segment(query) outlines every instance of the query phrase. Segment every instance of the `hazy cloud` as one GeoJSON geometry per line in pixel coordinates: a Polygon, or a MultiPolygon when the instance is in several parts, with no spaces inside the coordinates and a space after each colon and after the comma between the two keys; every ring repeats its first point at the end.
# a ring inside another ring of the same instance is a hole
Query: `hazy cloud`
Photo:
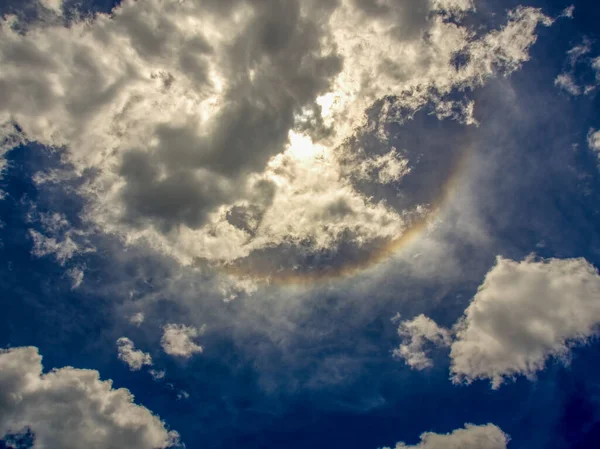
{"type": "MultiPolygon", "coordinates": [[[[397,210],[359,190],[347,173],[361,174],[363,183],[386,185],[401,181],[408,169],[400,148],[388,145],[386,123],[402,123],[428,104],[437,116],[475,124],[469,92],[497,74],[510,74],[529,58],[528,50],[536,39],[536,27],[553,23],[536,8],[518,8],[510,12],[505,26],[477,34],[462,20],[475,9],[469,0],[378,2],[369,0],[319,1],[266,1],[190,2],[148,0],[143,2],[123,2],[110,15],[98,14],[92,19],[57,22],[32,22],[19,31],[14,18],[5,20],[0,39],[0,120],[5,147],[26,139],[50,146],[67,147],[67,159],[87,181],[80,191],[88,201],[84,218],[91,224],[122,237],[126,243],[144,242],[188,265],[206,261],[230,264],[257,253],[257,260],[275,258],[290,269],[322,254],[366,253],[407,231],[413,210],[397,210]],[[377,135],[384,150],[365,159],[346,157],[358,148],[341,145],[356,131],[377,135]],[[377,118],[364,113],[378,101],[377,118]]],[[[41,248],[55,243],[38,237],[41,248]]],[[[48,2],[47,6],[58,11],[61,2],[48,2]]]]}
{"type": "Polygon", "coordinates": [[[465,428],[455,430],[447,434],[439,434],[431,432],[422,433],[420,442],[416,445],[407,445],[401,442],[396,444],[395,449],[506,449],[509,438],[500,428],[493,424],[481,425],[465,424],[465,428]]]}

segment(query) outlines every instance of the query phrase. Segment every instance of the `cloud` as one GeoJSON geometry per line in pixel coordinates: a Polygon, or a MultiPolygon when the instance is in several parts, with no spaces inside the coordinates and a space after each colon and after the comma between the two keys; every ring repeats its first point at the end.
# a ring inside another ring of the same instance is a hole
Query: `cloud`
{"type": "Polygon", "coordinates": [[[51,10],[58,14],[62,14],[63,0],[39,0],[41,5],[42,5],[46,8],[51,10]]]}
{"type": "Polygon", "coordinates": [[[0,120],[8,140],[16,142],[21,138],[66,150],[66,159],[86,181],[79,191],[86,199],[85,222],[120,237],[127,243],[145,243],[189,266],[203,261],[227,266],[256,253],[258,260],[274,258],[291,269],[307,260],[346,252],[367,253],[409,231],[413,210],[398,210],[359,191],[347,176],[349,160],[359,164],[354,173],[366,173],[371,184],[394,184],[410,168],[389,144],[386,123],[402,123],[429,104],[437,116],[474,124],[474,105],[468,93],[496,75],[508,75],[528,60],[538,25],[550,25],[553,21],[534,8],[518,8],[509,13],[505,26],[477,34],[462,20],[476,11],[469,0],[378,2],[373,0],[188,2],[150,0],[142,2],[123,2],[110,14],[97,14],[93,19],[73,20],[69,24],[39,21],[20,28],[8,17],[0,32],[0,120]],[[382,151],[367,161],[345,157],[354,150],[343,143],[357,131],[380,136],[382,151]],[[377,129],[369,129],[366,111],[378,101],[377,129]]]}
{"type": "Polygon", "coordinates": [[[401,344],[398,348],[393,351],[393,355],[398,358],[404,359],[406,364],[414,369],[421,370],[431,367],[433,363],[431,359],[427,357],[424,347],[428,342],[437,346],[450,346],[451,342],[451,333],[447,330],[438,326],[433,320],[423,315],[419,315],[413,319],[401,323],[398,329],[398,333],[400,337],[409,339],[408,344],[401,344]]]}
{"type": "Polygon", "coordinates": [[[160,381],[164,379],[166,375],[166,372],[163,370],[156,370],[150,369],[149,372],[154,380],[156,381],[160,381]]]}
{"type": "Polygon", "coordinates": [[[570,94],[574,96],[581,95],[582,91],[581,87],[577,85],[576,81],[574,79],[572,74],[566,73],[561,73],[556,77],[554,85],[566,91],[570,94]]]}
{"type": "Polygon", "coordinates": [[[161,345],[166,354],[184,358],[189,358],[195,354],[203,352],[203,347],[196,344],[192,339],[198,337],[203,333],[203,329],[198,330],[194,327],[180,324],[168,324],[163,327],[163,335],[161,339],[161,345]]]}
{"type": "Polygon", "coordinates": [[[498,257],[495,265],[487,274],[461,319],[449,330],[439,327],[435,322],[423,315],[400,323],[398,334],[407,341],[394,350],[394,356],[404,359],[411,368],[419,370],[432,366],[432,362],[423,347],[428,342],[437,347],[450,347],[452,381],[456,383],[470,383],[478,379],[489,379],[494,389],[499,388],[506,380],[522,376],[533,378],[536,372],[542,370],[548,359],[553,357],[566,362],[571,348],[578,344],[584,344],[597,335],[600,324],[600,306],[596,300],[600,292],[600,276],[596,268],[584,259],[551,259],[536,261],[531,257],[520,262],[498,257]]]}
{"type": "Polygon", "coordinates": [[[594,130],[595,129],[590,129],[588,133],[588,142],[589,148],[597,153],[600,160],[600,131],[594,130]]]}
{"type": "MultiPolygon", "coordinates": [[[[43,234],[34,229],[29,229],[29,233],[33,241],[33,246],[31,253],[37,257],[43,257],[53,255],[58,263],[63,266],[75,256],[95,251],[95,249],[90,243],[86,233],[72,227],[64,215],[59,213],[37,213],[36,207],[32,206],[31,210],[28,215],[28,220],[32,222],[38,221],[45,234],[43,234]]],[[[74,284],[78,286],[77,279],[80,276],[74,271],[70,270],[66,273],[70,276],[74,275],[74,284]]],[[[81,267],[74,268],[82,273],[81,267]]]]}
{"type": "Polygon", "coordinates": [[[71,279],[71,289],[74,290],[78,288],[82,284],[85,275],[84,270],[80,267],[73,267],[69,269],[64,273],[71,279]]]}
{"type": "Polygon", "coordinates": [[[493,424],[481,425],[465,424],[464,428],[454,430],[453,432],[446,434],[439,434],[431,432],[423,433],[420,438],[421,440],[418,444],[409,446],[404,443],[400,442],[396,444],[395,449],[506,449],[509,438],[500,428],[493,424]]]}
{"type": "MultiPolygon", "coordinates": [[[[584,38],[581,44],[575,46],[568,51],[564,71],[557,76],[554,84],[568,93],[573,96],[586,95],[590,94],[597,88],[600,83],[600,57],[593,58],[589,56],[592,51],[593,42],[589,38],[584,38]],[[591,81],[582,75],[582,68],[586,70],[591,70],[594,74],[596,78],[591,81]]],[[[570,12],[571,15],[565,15],[565,17],[572,17],[572,10],[567,9],[566,12],[570,12]]]]}
{"type": "Polygon", "coordinates": [[[33,240],[33,247],[31,251],[33,255],[40,258],[49,255],[53,254],[58,262],[63,265],[77,253],[80,249],[78,245],[68,235],[62,240],[58,240],[54,238],[46,236],[32,229],[28,230],[33,240]]]}
{"type": "Polygon", "coordinates": [[[118,356],[119,359],[127,364],[131,371],[138,371],[145,365],[152,366],[152,360],[151,355],[140,350],[136,350],[133,341],[125,337],[122,337],[117,340],[118,356]]]}
{"type": "Polygon", "coordinates": [[[536,261],[531,257],[520,262],[498,257],[495,265],[488,273],[461,319],[456,323],[451,331],[440,327],[430,319],[421,315],[412,320],[402,322],[398,330],[399,336],[409,340],[394,351],[395,356],[404,359],[411,368],[420,370],[431,366],[432,362],[423,348],[427,342],[439,347],[450,347],[451,370],[453,383],[470,383],[478,379],[489,379],[494,389],[498,388],[508,379],[513,379],[521,375],[533,378],[536,372],[543,369],[548,359],[553,357],[566,362],[571,348],[579,344],[584,344],[597,335],[600,322],[600,306],[597,301],[600,294],[600,276],[596,268],[584,259],[552,259],[536,261]]]}
{"type": "Polygon", "coordinates": [[[134,325],[139,327],[145,320],[145,316],[143,312],[138,312],[134,314],[129,318],[129,322],[134,325]]]}
{"type": "Polygon", "coordinates": [[[549,357],[566,358],[572,345],[585,343],[596,334],[600,319],[600,305],[597,300],[600,294],[600,276],[595,268],[584,259],[552,259],[537,261],[530,259],[518,262],[498,257],[496,264],[488,273],[461,320],[457,324],[456,338],[451,347],[452,373],[455,382],[471,382],[476,379],[490,379],[494,388],[499,387],[506,379],[522,375],[530,377],[543,368],[549,357]]]}
{"type": "Polygon", "coordinates": [[[29,428],[35,436],[35,447],[74,449],[79,447],[150,449],[171,447],[178,444],[179,437],[176,432],[167,430],[164,423],[147,409],[133,402],[133,397],[127,389],[113,389],[111,381],[101,381],[97,371],[66,367],[42,373],[41,357],[36,347],[21,347],[0,351],[0,436],[18,433],[29,428]]]}

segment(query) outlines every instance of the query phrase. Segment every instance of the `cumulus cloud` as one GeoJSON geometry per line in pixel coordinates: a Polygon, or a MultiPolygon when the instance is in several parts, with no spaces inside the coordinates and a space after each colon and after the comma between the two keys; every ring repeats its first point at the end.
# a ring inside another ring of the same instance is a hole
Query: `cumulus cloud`
{"type": "Polygon", "coordinates": [[[395,449],[506,449],[509,438],[500,428],[493,424],[481,425],[465,424],[464,428],[454,430],[453,432],[446,434],[439,434],[431,432],[423,433],[420,438],[421,441],[415,445],[407,445],[402,442],[396,444],[395,449]]]}
{"type": "Polygon", "coordinates": [[[425,351],[425,346],[428,342],[436,346],[450,346],[451,342],[451,333],[447,330],[438,326],[433,320],[423,315],[419,315],[413,319],[401,323],[398,329],[398,333],[401,338],[409,340],[407,344],[401,344],[398,348],[393,351],[394,356],[405,360],[405,363],[414,369],[421,370],[431,367],[434,364],[425,351]]]}
{"type": "Polygon", "coordinates": [[[161,345],[166,354],[184,358],[189,358],[195,354],[203,352],[203,347],[196,344],[192,339],[196,338],[203,333],[203,329],[198,330],[198,329],[192,326],[187,326],[180,324],[168,324],[163,327],[163,335],[161,339],[161,345]]]}
{"type": "Polygon", "coordinates": [[[584,259],[551,259],[539,261],[529,259],[519,262],[499,257],[495,265],[489,272],[462,318],[457,324],[456,338],[451,348],[452,371],[454,382],[470,382],[476,379],[490,379],[494,388],[499,387],[506,379],[521,375],[530,377],[543,368],[549,357],[566,358],[572,345],[584,343],[597,333],[597,327],[600,323],[600,276],[595,268],[584,259]]]}
{"type": "Polygon", "coordinates": [[[73,449],[82,447],[150,449],[171,447],[178,444],[179,437],[176,432],[167,430],[164,423],[144,407],[134,403],[132,394],[126,389],[113,389],[111,381],[101,381],[97,371],[66,367],[43,373],[40,355],[36,347],[22,347],[0,351],[0,437],[21,432],[28,428],[34,435],[34,447],[73,449]]]}
{"type": "Polygon", "coordinates": [[[152,366],[152,360],[151,355],[140,350],[136,350],[133,341],[126,337],[122,337],[117,340],[118,358],[129,366],[130,370],[134,371],[138,371],[145,365],[152,366]]]}
{"type": "MultiPolygon", "coordinates": [[[[437,116],[474,124],[473,105],[467,93],[497,74],[510,74],[529,58],[529,49],[536,39],[536,26],[553,22],[536,8],[516,8],[503,27],[478,34],[461,20],[475,11],[471,0],[441,0],[400,2],[358,1],[263,1],[191,2],[149,0],[144,2],[124,1],[111,13],[67,23],[35,22],[22,29],[9,17],[0,29],[0,121],[6,143],[28,139],[48,146],[65,147],[67,160],[87,181],[80,191],[88,199],[85,220],[129,242],[145,242],[189,265],[204,261],[228,264],[257,252],[280,252],[279,262],[295,266],[299,261],[289,253],[312,255],[378,245],[382,241],[396,238],[410,229],[409,210],[398,210],[357,190],[344,165],[353,160],[359,165],[355,171],[377,184],[398,182],[410,167],[390,148],[367,161],[345,156],[354,149],[342,145],[358,128],[379,136],[384,146],[387,138],[386,123],[402,122],[429,103],[437,116]],[[379,100],[377,128],[369,128],[365,111],[379,100]]],[[[57,11],[61,2],[46,0],[45,4],[57,11]]]]}
{"type": "Polygon", "coordinates": [[[450,346],[451,372],[454,383],[470,383],[478,379],[490,379],[493,388],[497,388],[507,380],[522,375],[531,378],[539,371],[543,369],[549,358],[553,357],[566,362],[572,346],[586,343],[597,334],[600,323],[600,305],[597,300],[600,294],[600,276],[596,268],[584,259],[552,259],[537,261],[531,257],[520,262],[498,257],[495,266],[489,271],[463,316],[455,325],[451,332],[439,327],[424,315],[400,324],[399,334],[410,341],[402,345],[393,353],[405,359],[410,366],[417,369],[430,366],[431,362],[422,348],[424,342],[428,341],[438,346],[450,346]]]}

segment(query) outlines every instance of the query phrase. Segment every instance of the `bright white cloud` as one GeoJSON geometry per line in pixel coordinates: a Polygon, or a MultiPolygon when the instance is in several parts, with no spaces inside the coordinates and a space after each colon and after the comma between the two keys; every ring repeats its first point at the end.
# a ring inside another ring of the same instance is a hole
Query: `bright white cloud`
{"type": "Polygon", "coordinates": [[[421,315],[412,320],[402,322],[398,330],[400,336],[408,341],[394,351],[395,356],[404,359],[412,369],[423,369],[431,366],[432,362],[424,348],[426,342],[439,347],[450,347],[452,381],[469,383],[478,379],[490,379],[493,388],[497,388],[508,379],[524,376],[531,378],[542,369],[551,357],[566,362],[572,346],[587,343],[590,338],[598,334],[600,323],[600,276],[595,268],[584,259],[552,259],[537,261],[531,257],[521,262],[498,257],[496,264],[487,274],[484,281],[461,318],[450,331],[440,327],[430,319],[421,315]]]}
{"type": "Polygon", "coordinates": [[[178,444],[179,437],[176,432],[167,430],[164,423],[144,407],[134,403],[132,394],[126,389],[113,389],[111,381],[100,381],[98,371],[77,369],[70,367],[56,369],[44,374],[42,370],[41,358],[36,347],[22,347],[0,351],[0,438],[5,435],[18,433],[29,427],[35,435],[35,448],[79,449],[83,448],[121,449],[125,447],[133,449],[148,449],[165,448],[178,444]]]}
{"type": "Polygon", "coordinates": [[[151,355],[140,350],[136,350],[133,341],[125,337],[122,337],[117,340],[118,358],[127,364],[132,371],[138,371],[145,365],[152,366],[152,360],[151,355]]]}
{"type": "Polygon", "coordinates": [[[402,442],[396,444],[395,449],[506,449],[508,444],[509,438],[500,428],[493,424],[481,425],[465,424],[464,428],[454,430],[453,432],[446,434],[439,434],[431,432],[426,432],[421,435],[421,441],[415,445],[407,445],[402,442]]]}
{"type": "Polygon", "coordinates": [[[196,344],[192,339],[196,338],[203,333],[203,329],[199,330],[192,326],[187,326],[180,324],[168,324],[163,327],[163,335],[161,339],[161,344],[165,353],[175,356],[185,358],[189,358],[195,354],[203,352],[203,347],[196,344]]]}
{"type": "MultiPolygon", "coordinates": [[[[471,0],[434,0],[424,3],[342,1],[337,4],[317,1],[257,2],[190,2],[149,0],[142,2],[124,1],[110,15],[102,14],[69,24],[32,23],[23,34],[7,23],[0,28],[0,122],[6,143],[26,139],[69,149],[67,158],[78,174],[89,168],[96,174],[80,191],[89,200],[84,219],[131,242],[145,242],[189,265],[200,260],[231,262],[256,252],[295,246],[312,253],[336,249],[349,241],[357,248],[399,236],[408,229],[404,214],[360,192],[346,179],[339,158],[347,149],[339,145],[365,123],[365,109],[388,95],[376,133],[385,141],[384,122],[401,121],[431,101],[439,117],[451,117],[474,124],[472,101],[448,99],[453,90],[466,93],[495,75],[511,73],[528,60],[538,25],[553,22],[536,8],[519,8],[511,12],[504,27],[478,35],[460,22],[462,17],[474,11],[471,0]]],[[[409,167],[389,153],[363,167],[378,184],[398,181],[409,167]]],[[[61,2],[45,0],[56,9],[61,2]]]]}
{"type": "Polygon", "coordinates": [[[450,346],[451,342],[451,335],[450,331],[440,327],[431,319],[423,315],[420,315],[409,321],[403,321],[398,328],[398,333],[401,338],[408,340],[408,342],[401,344],[398,348],[393,351],[394,356],[405,360],[405,363],[414,369],[421,370],[431,367],[434,363],[427,355],[425,347],[428,343],[438,346],[450,346]]]}
{"type": "Polygon", "coordinates": [[[455,382],[470,382],[476,379],[490,379],[494,388],[499,387],[506,379],[522,375],[530,377],[543,368],[549,357],[566,358],[572,345],[584,343],[597,332],[597,327],[600,323],[600,277],[596,269],[584,259],[552,259],[540,261],[529,259],[518,262],[499,257],[496,264],[489,272],[457,326],[456,338],[451,348],[452,371],[455,382]]]}

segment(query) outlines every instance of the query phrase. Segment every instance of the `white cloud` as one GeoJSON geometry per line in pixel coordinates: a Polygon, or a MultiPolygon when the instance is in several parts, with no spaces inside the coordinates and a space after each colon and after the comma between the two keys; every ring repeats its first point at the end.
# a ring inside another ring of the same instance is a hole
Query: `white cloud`
{"type": "Polygon", "coordinates": [[[54,255],[57,261],[62,265],[63,265],[75,255],[79,252],[80,248],[75,241],[73,241],[70,235],[66,235],[63,239],[58,240],[54,238],[46,236],[31,228],[29,232],[33,240],[33,247],[31,251],[33,255],[40,258],[49,255],[54,255]]]}
{"type": "Polygon", "coordinates": [[[144,407],[134,403],[132,394],[126,389],[113,389],[111,381],[101,381],[97,371],[65,367],[42,374],[41,358],[36,347],[22,347],[0,351],[0,436],[17,433],[29,427],[35,435],[35,448],[78,449],[82,447],[109,449],[120,449],[124,447],[135,449],[149,449],[164,448],[177,444],[180,436],[175,432],[169,432],[161,420],[144,407]]]}
{"type": "MultiPolygon", "coordinates": [[[[55,259],[63,266],[76,255],[95,251],[95,249],[90,243],[85,233],[72,227],[64,215],[57,213],[38,213],[34,205],[28,215],[29,222],[38,220],[45,234],[43,234],[33,229],[28,229],[33,242],[33,246],[31,253],[35,256],[40,258],[45,256],[54,255],[55,259]]],[[[74,267],[66,272],[72,279],[78,287],[77,278],[83,275],[81,268],[74,267]]]]}
{"type": "Polygon", "coordinates": [[[575,96],[581,95],[582,91],[581,87],[577,85],[574,79],[572,74],[567,73],[559,74],[555,80],[555,86],[563,89],[572,95],[575,96]]]}
{"type": "Polygon", "coordinates": [[[571,6],[566,7],[561,14],[564,17],[569,18],[573,18],[574,16],[575,6],[573,5],[569,5],[571,6]]]}
{"type": "Polygon", "coordinates": [[[431,367],[434,364],[425,351],[425,346],[428,342],[436,346],[450,346],[451,342],[451,335],[450,331],[440,327],[431,319],[423,315],[419,315],[412,320],[402,322],[398,329],[399,336],[404,339],[408,339],[408,344],[401,344],[398,348],[393,351],[394,356],[405,360],[405,363],[414,369],[421,370],[431,367]]]}
{"type": "Polygon", "coordinates": [[[137,312],[130,317],[129,320],[130,323],[138,327],[145,321],[145,316],[143,312],[137,312]]]}
{"type": "Polygon", "coordinates": [[[85,275],[84,270],[80,267],[73,267],[69,269],[68,269],[65,274],[71,279],[71,289],[74,290],[78,288],[82,283],[85,275]]]}
{"type": "Polygon", "coordinates": [[[446,434],[439,434],[431,432],[426,432],[421,435],[421,441],[415,445],[407,445],[401,442],[396,444],[395,449],[506,449],[509,438],[500,428],[493,424],[481,425],[465,424],[465,428],[457,429],[450,433],[446,434]]]}
{"type": "Polygon", "coordinates": [[[203,352],[203,347],[196,344],[192,339],[198,337],[203,333],[203,329],[199,330],[192,326],[187,326],[179,324],[168,324],[163,327],[163,335],[161,339],[161,344],[163,349],[167,354],[179,357],[188,358],[195,354],[203,352]]]}
{"type": "Polygon", "coordinates": [[[384,154],[373,157],[367,157],[353,167],[357,172],[356,174],[359,179],[371,180],[379,184],[388,184],[402,179],[406,174],[410,173],[411,169],[409,165],[410,161],[402,157],[396,149],[392,147],[390,151],[384,154]]]}
{"type": "Polygon", "coordinates": [[[542,369],[551,356],[566,363],[572,346],[585,343],[598,334],[600,323],[600,276],[595,268],[584,259],[552,259],[537,261],[531,257],[521,262],[498,257],[496,264],[488,273],[461,319],[456,323],[451,331],[441,328],[433,321],[422,315],[411,321],[402,322],[398,331],[401,337],[410,339],[408,344],[403,344],[393,352],[414,369],[422,369],[431,366],[432,362],[423,348],[426,342],[442,347],[450,346],[451,372],[454,383],[469,382],[479,379],[489,379],[494,389],[506,381],[522,375],[531,378],[542,369]]]}
{"type": "Polygon", "coordinates": [[[60,15],[62,12],[63,0],[39,0],[42,5],[46,8],[51,10],[60,15]]]}
{"type": "Polygon", "coordinates": [[[156,381],[160,381],[164,379],[166,375],[166,372],[163,370],[158,370],[150,369],[149,372],[154,380],[156,381]]]}
{"type": "Polygon", "coordinates": [[[190,396],[189,393],[183,390],[182,390],[177,393],[177,398],[178,400],[189,399],[190,396]]]}
{"type": "MultiPolygon", "coordinates": [[[[567,53],[567,60],[566,67],[562,73],[557,76],[554,85],[574,96],[585,95],[589,94],[595,90],[600,82],[600,58],[593,59],[588,56],[592,51],[592,46],[593,42],[587,38],[584,38],[582,43],[571,48],[567,53]],[[581,79],[577,70],[582,65],[595,71],[596,73],[596,81],[591,83],[581,79]]],[[[563,14],[566,17],[572,17],[572,9],[567,8],[563,14]]]]}
{"type": "Polygon", "coordinates": [[[136,350],[133,341],[125,337],[122,337],[117,340],[118,356],[119,359],[127,364],[132,371],[138,371],[145,365],[152,366],[152,360],[151,355],[140,350],[136,350]]]}
{"type": "Polygon", "coordinates": [[[591,128],[588,134],[588,144],[590,149],[594,151],[598,154],[598,158],[600,159],[600,131],[595,130],[591,128]]]}
{"type": "Polygon", "coordinates": [[[596,269],[584,259],[551,259],[540,261],[529,259],[519,262],[498,257],[496,264],[489,272],[457,326],[456,338],[451,348],[452,372],[456,382],[470,382],[476,379],[490,379],[495,389],[507,379],[521,374],[530,377],[543,368],[549,357],[565,358],[574,344],[584,343],[597,332],[597,327],[600,323],[600,277],[596,269]]]}
{"type": "MultiPolygon", "coordinates": [[[[122,3],[110,15],[102,14],[69,24],[31,23],[23,33],[8,25],[0,27],[0,122],[11,134],[47,145],[68,148],[67,160],[79,174],[90,168],[95,175],[80,191],[88,198],[85,220],[130,242],[145,242],[189,265],[201,259],[229,263],[257,252],[292,247],[318,255],[325,249],[334,252],[349,242],[358,248],[395,238],[408,230],[403,213],[358,191],[344,176],[339,160],[340,144],[365,123],[365,109],[384,96],[389,99],[381,114],[381,129],[373,130],[384,137],[383,122],[401,121],[431,101],[439,117],[451,117],[474,124],[472,101],[448,99],[453,90],[466,94],[497,74],[510,74],[528,60],[538,24],[550,25],[552,21],[535,8],[518,8],[510,13],[505,27],[476,35],[460,18],[474,11],[471,0],[433,0],[429,2],[277,1],[267,4],[232,0],[226,8],[218,2],[147,1],[122,3]],[[460,66],[454,63],[458,54],[463,56],[460,66]]],[[[389,155],[380,155],[375,182],[384,183],[400,179],[405,167],[389,155]]],[[[46,4],[58,8],[59,2],[47,0],[46,4]]]]}

